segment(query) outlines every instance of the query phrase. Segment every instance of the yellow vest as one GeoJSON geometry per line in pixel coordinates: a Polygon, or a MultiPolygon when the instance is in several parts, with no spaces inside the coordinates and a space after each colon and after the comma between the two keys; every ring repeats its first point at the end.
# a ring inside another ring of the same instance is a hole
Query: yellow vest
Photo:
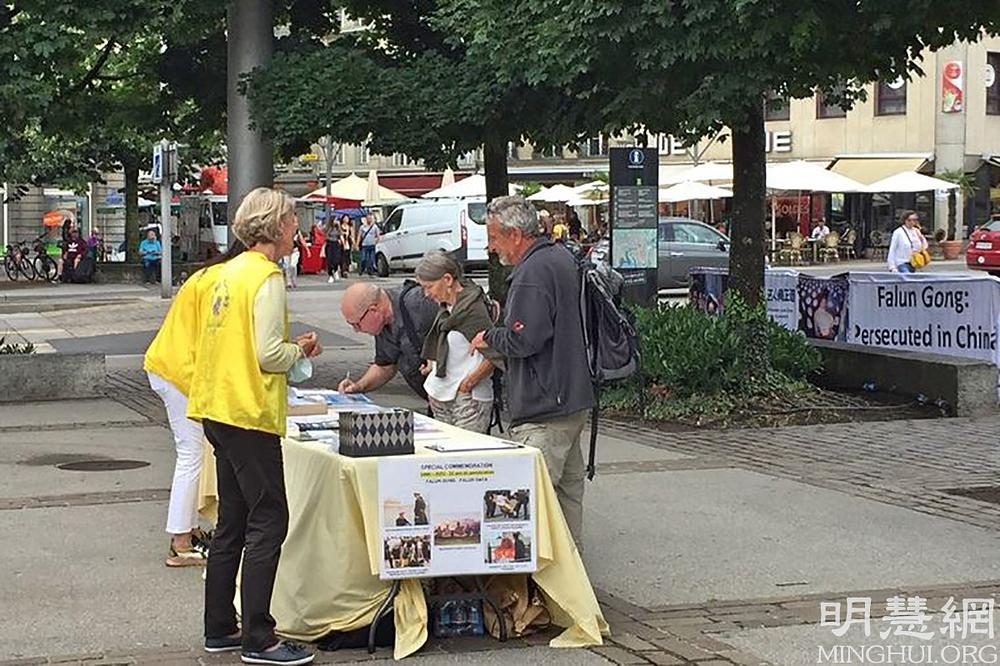
{"type": "Polygon", "coordinates": [[[144,370],[154,373],[170,382],[185,396],[189,396],[191,380],[194,369],[195,357],[202,326],[198,304],[206,290],[210,290],[220,265],[216,264],[198,271],[191,275],[178,292],[157,334],[146,351],[144,359],[144,370]]]}
{"type": "MultiPolygon", "coordinates": [[[[259,367],[254,330],[254,303],[257,292],[269,277],[281,273],[276,264],[259,252],[247,251],[221,266],[213,285],[200,304],[204,325],[197,352],[189,399],[187,416],[195,420],[207,419],[245,429],[261,431],[284,436],[286,427],[287,386],[285,373],[266,373],[259,367]]],[[[286,336],[288,327],[286,311],[285,318],[286,336]]]]}

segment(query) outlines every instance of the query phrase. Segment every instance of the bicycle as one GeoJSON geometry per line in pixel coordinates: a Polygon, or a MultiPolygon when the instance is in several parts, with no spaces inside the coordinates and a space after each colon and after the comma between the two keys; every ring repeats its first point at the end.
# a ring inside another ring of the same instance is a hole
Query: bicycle
{"type": "Polygon", "coordinates": [[[34,280],[37,276],[34,266],[28,256],[28,250],[24,243],[17,244],[7,244],[4,259],[4,269],[9,279],[15,281],[19,279],[19,275],[23,275],[28,280],[34,280]]]}
{"type": "Polygon", "coordinates": [[[38,277],[45,280],[52,282],[56,281],[58,273],[58,264],[48,253],[46,243],[43,236],[35,239],[33,243],[33,249],[36,254],[33,260],[33,267],[38,277]]]}

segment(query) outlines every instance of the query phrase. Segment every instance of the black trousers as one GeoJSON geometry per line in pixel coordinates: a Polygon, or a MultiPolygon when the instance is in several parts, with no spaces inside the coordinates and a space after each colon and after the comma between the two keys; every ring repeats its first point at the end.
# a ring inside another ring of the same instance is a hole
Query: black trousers
{"type": "Polygon", "coordinates": [[[249,651],[262,651],[278,641],[274,633],[275,621],[270,612],[271,597],[282,544],[288,529],[288,514],[280,439],[277,435],[239,428],[205,419],[203,423],[205,433],[214,448],[217,466],[217,489],[219,500],[219,518],[210,548],[206,575],[205,598],[205,636],[213,638],[231,635],[238,630],[234,601],[237,574],[242,556],[243,564],[241,584],[242,630],[242,648],[249,651]]]}

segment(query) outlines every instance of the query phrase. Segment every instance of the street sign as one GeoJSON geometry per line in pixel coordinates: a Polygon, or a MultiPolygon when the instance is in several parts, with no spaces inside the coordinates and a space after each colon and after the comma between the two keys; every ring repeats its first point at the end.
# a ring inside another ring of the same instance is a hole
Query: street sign
{"type": "Polygon", "coordinates": [[[151,178],[152,182],[156,184],[162,183],[164,179],[164,166],[163,143],[156,143],[153,148],[151,178]]]}
{"type": "Polygon", "coordinates": [[[659,170],[657,148],[611,148],[610,153],[610,264],[623,275],[625,282],[624,292],[627,299],[638,304],[651,305],[656,303],[658,288],[658,180],[659,170]]]}

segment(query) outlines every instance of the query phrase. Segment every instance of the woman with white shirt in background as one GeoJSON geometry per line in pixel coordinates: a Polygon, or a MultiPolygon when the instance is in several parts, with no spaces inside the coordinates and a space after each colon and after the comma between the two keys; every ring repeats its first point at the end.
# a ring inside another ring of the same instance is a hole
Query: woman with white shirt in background
{"type": "Polygon", "coordinates": [[[929,246],[919,227],[919,216],[915,211],[909,210],[901,214],[900,225],[892,234],[887,261],[890,272],[913,273],[917,269],[911,261],[914,253],[925,252],[929,246]]]}
{"type": "Polygon", "coordinates": [[[424,384],[435,419],[475,432],[486,433],[489,427],[494,397],[491,377],[494,367],[502,363],[502,357],[492,350],[487,350],[488,356],[472,351],[470,343],[477,333],[493,326],[483,289],[473,282],[462,280],[461,265],[450,254],[438,250],[427,253],[416,268],[415,275],[428,297],[443,306],[425,339],[421,357],[428,360],[421,370],[427,376],[424,384]]]}

